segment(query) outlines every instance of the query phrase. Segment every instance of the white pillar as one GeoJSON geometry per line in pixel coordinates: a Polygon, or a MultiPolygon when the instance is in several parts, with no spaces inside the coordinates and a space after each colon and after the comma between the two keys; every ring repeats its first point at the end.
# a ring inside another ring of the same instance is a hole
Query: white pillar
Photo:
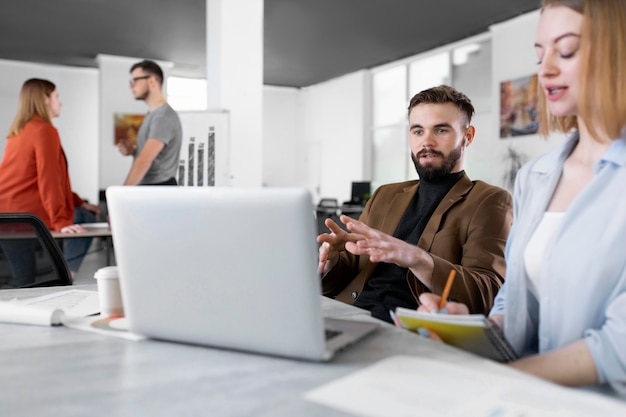
{"type": "Polygon", "coordinates": [[[263,0],[206,0],[207,26],[207,97],[209,110],[226,110],[230,116],[230,155],[231,185],[236,186],[256,187],[262,184],[262,127],[263,57],[263,0]]]}

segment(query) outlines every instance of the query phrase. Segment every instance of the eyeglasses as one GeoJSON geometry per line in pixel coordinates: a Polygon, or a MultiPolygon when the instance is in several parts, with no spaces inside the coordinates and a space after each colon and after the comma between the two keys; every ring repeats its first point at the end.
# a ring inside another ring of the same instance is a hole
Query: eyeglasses
{"type": "Polygon", "coordinates": [[[129,80],[129,84],[132,86],[139,80],[147,79],[151,77],[151,75],[144,75],[146,76],[142,76],[134,77],[129,80]]]}

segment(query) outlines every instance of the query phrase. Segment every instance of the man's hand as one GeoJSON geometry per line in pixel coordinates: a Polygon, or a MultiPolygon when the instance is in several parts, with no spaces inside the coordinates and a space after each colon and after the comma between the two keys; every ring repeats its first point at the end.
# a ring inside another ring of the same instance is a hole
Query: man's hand
{"type": "Polygon", "coordinates": [[[126,156],[133,155],[135,147],[132,145],[128,139],[123,138],[118,140],[117,145],[118,149],[122,155],[126,156]]]}
{"type": "Polygon", "coordinates": [[[347,242],[354,242],[361,238],[361,237],[353,233],[348,233],[338,225],[331,219],[329,218],[325,220],[325,224],[329,229],[331,233],[320,234],[316,239],[318,243],[322,243],[319,249],[319,255],[318,272],[321,274],[325,274],[333,268],[338,261],[340,252],[345,250],[345,246],[347,242]]]}
{"type": "Polygon", "coordinates": [[[357,241],[347,242],[345,246],[346,250],[355,255],[368,255],[371,262],[383,262],[396,264],[400,267],[410,269],[413,274],[428,287],[431,288],[432,274],[434,266],[433,260],[428,252],[415,245],[411,244],[375,229],[371,228],[364,223],[346,216],[341,216],[341,220],[353,234],[355,233],[363,237],[357,241]]]}

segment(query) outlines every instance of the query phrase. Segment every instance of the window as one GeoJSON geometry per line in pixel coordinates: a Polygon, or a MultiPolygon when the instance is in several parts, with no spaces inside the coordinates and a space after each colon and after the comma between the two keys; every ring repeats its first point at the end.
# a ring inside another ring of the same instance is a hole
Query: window
{"type": "Polygon", "coordinates": [[[379,126],[392,125],[400,123],[404,120],[406,113],[406,66],[397,66],[387,70],[376,73],[373,77],[373,96],[377,98],[373,101],[373,118],[374,126],[379,126]]]}
{"type": "Polygon", "coordinates": [[[451,84],[450,52],[444,52],[413,62],[409,64],[410,78],[410,89],[408,93],[407,101],[416,93],[425,89],[443,84],[451,84]]]}
{"type": "Polygon", "coordinates": [[[371,119],[372,167],[371,177],[372,190],[385,183],[402,181],[418,178],[410,156],[408,140],[408,130],[407,109],[410,98],[421,90],[443,84],[451,85],[469,96],[478,114],[491,112],[491,41],[488,35],[480,35],[456,45],[442,48],[435,53],[431,53],[397,62],[372,71],[372,115],[371,119]]]}
{"type": "Polygon", "coordinates": [[[453,86],[468,96],[471,100],[475,108],[477,114],[490,112],[492,106],[491,93],[492,89],[491,84],[491,63],[492,57],[490,41],[482,41],[468,44],[457,48],[452,51],[453,57],[452,74],[453,86]]]}

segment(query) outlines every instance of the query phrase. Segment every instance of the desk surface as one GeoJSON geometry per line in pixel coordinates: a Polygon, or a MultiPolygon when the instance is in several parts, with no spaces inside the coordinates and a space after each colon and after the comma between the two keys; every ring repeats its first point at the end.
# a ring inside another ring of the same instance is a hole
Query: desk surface
{"type": "Polygon", "coordinates": [[[86,228],[84,232],[72,233],[64,233],[56,231],[51,231],[51,235],[55,238],[65,239],[70,238],[98,237],[111,237],[112,233],[110,227],[94,227],[86,228]]]}
{"type": "MultiPolygon", "coordinates": [[[[331,363],[314,363],[180,344],[149,340],[135,342],[62,327],[43,327],[0,323],[0,382],[0,415],[5,416],[193,416],[322,416],[337,417],[350,415],[302,398],[304,393],[335,379],[366,367],[382,359],[399,354],[442,359],[466,367],[484,367],[485,360],[447,346],[424,339],[415,334],[384,324],[375,334],[341,352],[331,363]]],[[[364,317],[354,308],[325,298],[323,305],[326,315],[364,317]]],[[[0,290],[0,300],[41,295],[66,288],[0,290]]],[[[516,376],[520,374],[504,366],[496,366],[499,374],[516,376]]],[[[94,284],[75,288],[95,289],[94,284]]],[[[577,391],[571,390],[574,399],[577,391]]]]}
{"type": "MultiPolygon", "coordinates": [[[[91,227],[82,232],[72,233],[65,233],[58,231],[50,231],[53,238],[58,239],[76,238],[95,237],[112,237],[112,232],[109,226],[105,227],[91,227]]],[[[0,233],[0,239],[31,239],[35,237],[34,231],[12,231],[0,233]]]]}

